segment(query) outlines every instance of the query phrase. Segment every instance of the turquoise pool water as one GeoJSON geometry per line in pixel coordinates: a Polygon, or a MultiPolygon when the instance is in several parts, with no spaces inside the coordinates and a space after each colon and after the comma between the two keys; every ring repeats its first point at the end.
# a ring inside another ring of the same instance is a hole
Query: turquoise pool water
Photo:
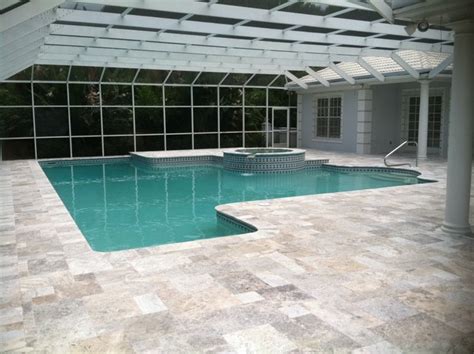
{"type": "Polygon", "coordinates": [[[128,162],[109,164],[63,166],[61,165],[43,166],[44,171],[92,248],[97,251],[110,251],[128,249],[243,233],[220,222],[216,218],[215,206],[227,203],[277,198],[402,185],[414,184],[419,182],[416,177],[385,172],[380,173],[370,172],[333,172],[324,167],[283,174],[271,174],[243,175],[225,170],[219,165],[176,167],[156,169],[138,166],[128,162]]]}

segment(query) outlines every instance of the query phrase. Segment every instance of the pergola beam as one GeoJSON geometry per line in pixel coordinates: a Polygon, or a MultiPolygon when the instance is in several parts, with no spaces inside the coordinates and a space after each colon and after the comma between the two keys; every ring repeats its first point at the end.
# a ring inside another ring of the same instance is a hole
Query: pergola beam
{"type": "Polygon", "coordinates": [[[285,2],[268,10],[269,15],[270,14],[276,11],[278,11],[290,6],[299,1],[297,0],[287,0],[287,2],[285,2]]]}
{"type": "MultiPolygon", "coordinates": [[[[45,45],[72,46],[83,46],[89,48],[99,48],[122,49],[171,53],[196,54],[209,56],[214,55],[236,57],[245,57],[251,59],[271,59],[277,61],[281,61],[288,60],[296,63],[300,61],[328,62],[329,58],[328,54],[305,53],[285,51],[274,51],[254,49],[214,47],[194,45],[148,42],[143,42],[128,40],[106,39],[98,38],[70,36],[53,36],[46,37],[45,45]]],[[[359,56],[353,55],[334,55],[341,60],[355,62],[359,56]]]]}
{"type": "Polygon", "coordinates": [[[40,49],[38,48],[34,48],[23,51],[20,55],[16,56],[13,61],[3,64],[1,60],[2,65],[0,65],[0,80],[4,80],[29,66],[34,64],[40,49]]]}
{"type": "Polygon", "coordinates": [[[398,54],[394,52],[393,54],[392,52],[391,58],[406,71],[414,78],[417,79],[419,79],[420,75],[418,71],[413,68],[404,60],[398,54]]]}
{"type": "MultiPolygon", "coordinates": [[[[233,72],[237,70],[240,72],[253,73],[258,71],[263,74],[280,74],[285,68],[279,65],[263,64],[249,64],[244,61],[239,63],[212,61],[207,60],[165,59],[161,59],[138,57],[133,57],[126,55],[106,55],[103,53],[93,53],[89,52],[86,54],[74,54],[74,52],[66,53],[60,53],[42,52],[38,54],[38,60],[44,62],[48,60],[65,62],[64,61],[79,63],[82,65],[93,65],[90,63],[107,63],[107,66],[115,66],[115,64],[122,64],[137,68],[142,64],[144,69],[147,65],[154,68],[165,67],[170,68],[177,67],[186,68],[179,70],[192,71],[216,71],[216,69],[224,69],[217,71],[233,72]],[[190,69],[192,66],[194,69],[190,69]]],[[[298,66],[296,67],[288,67],[289,70],[301,70],[302,68],[298,66]]]]}
{"type": "Polygon", "coordinates": [[[354,85],[355,83],[355,79],[340,68],[335,64],[334,63],[330,63],[329,68],[339,75],[342,78],[348,82],[349,84],[354,85]]]}
{"type": "Polygon", "coordinates": [[[31,1],[24,4],[4,14],[0,15],[0,33],[30,19],[35,16],[40,15],[47,11],[52,9],[64,3],[64,0],[43,0],[39,1],[31,1]]]}
{"type": "Polygon", "coordinates": [[[43,31],[48,30],[48,26],[59,18],[55,10],[49,10],[39,15],[35,16],[4,31],[0,32],[0,42],[2,45],[2,47],[9,44],[13,42],[18,42],[22,38],[27,36],[38,31],[43,31]]]}
{"type": "Polygon", "coordinates": [[[48,32],[47,29],[41,29],[43,30],[36,31],[24,37],[17,41],[8,44],[2,47],[0,54],[0,59],[4,58],[18,50],[20,50],[23,48],[31,46],[32,44],[39,43],[38,41],[42,41],[40,45],[44,43],[44,40],[48,32]]]}
{"type": "MultiPolygon", "coordinates": [[[[95,57],[90,57],[82,58],[79,60],[73,56],[68,57],[58,56],[52,56],[44,54],[40,54],[34,64],[61,65],[88,66],[103,67],[132,68],[138,69],[165,70],[216,72],[229,73],[244,73],[248,74],[256,70],[250,66],[246,67],[237,67],[205,65],[205,63],[188,63],[184,65],[177,63],[179,65],[172,65],[160,63],[137,63],[127,61],[128,58],[123,58],[109,57],[105,58],[95,57]]],[[[264,74],[278,75],[281,74],[281,70],[271,69],[260,72],[264,74]]]]}
{"type": "Polygon", "coordinates": [[[378,80],[382,82],[386,81],[384,75],[377,70],[372,66],[362,57],[360,57],[357,63],[371,74],[378,80]]]}
{"type": "Polygon", "coordinates": [[[450,55],[437,66],[429,72],[428,76],[429,78],[433,78],[443,71],[444,70],[451,64],[453,63],[453,55],[450,55]]]}
{"type": "Polygon", "coordinates": [[[78,55],[92,55],[119,56],[145,60],[147,59],[160,60],[191,61],[225,62],[231,64],[245,63],[255,65],[262,65],[279,66],[288,70],[301,70],[310,65],[317,65],[324,66],[329,64],[327,57],[323,57],[319,60],[299,60],[258,57],[227,56],[207,54],[197,54],[185,52],[157,51],[149,51],[129,49],[100,48],[90,47],[85,51],[84,48],[71,45],[51,46],[53,45],[45,45],[41,48],[43,53],[55,54],[78,55]]]}
{"type": "Polygon", "coordinates": [[[308,67],[304,69],[309,75],[318,81],[324,86],[329,87],[330,85],[329,81],[323,78],[322,75],[321,75],[309,67],[308,67]]]}
{"type": "Polygon", "coordinates": [[[29,45],[21,47],[9,53],[1,58],[2,62],[3,60],[4,65],[13,64],[13,66],[18,59],[18,58],[22,58],[28,53],[35,49],[40,49],[44,42],[44,39],[41,38],[30,44],[29,45]]]}
{"type": "Polygon", "coordinates": [[[286,77],[299,86],[304,89],[307,89],[308,87],[308,85],[298,78],[295,75],[288,71],[285,71],[284,74],[286,77]]]}
{"type": "Polygon", "coordinates": [[[392,9],[384,0],[368,0],[368,4],[376,10],[384,19],[390,23],[394,23],[394,19],[392,9]]]}

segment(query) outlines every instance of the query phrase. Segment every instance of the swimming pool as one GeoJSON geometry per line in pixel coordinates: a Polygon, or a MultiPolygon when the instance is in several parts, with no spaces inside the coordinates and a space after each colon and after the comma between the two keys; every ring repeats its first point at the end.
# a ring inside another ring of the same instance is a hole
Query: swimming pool
{"type": "Polygon", "coordinates": [[[80,164],[64,162],[41,164],[44,171],[93,250],[98,251],[111,251],[129,249],[237,234],[247,232],[218,221],[214,206],[227,203],[297,196],[413,184],[420,183],[415,175],[384,172],[349,171],[325,166],[281,174],[262,174],[248,175],[225,170],[220,164],[207,164],[153,168],[126,160],[109,161],[80,164]]]}

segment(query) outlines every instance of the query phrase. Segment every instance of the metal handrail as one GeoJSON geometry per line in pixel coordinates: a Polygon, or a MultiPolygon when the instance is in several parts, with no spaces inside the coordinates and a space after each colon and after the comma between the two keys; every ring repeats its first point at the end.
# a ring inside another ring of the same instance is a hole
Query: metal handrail
{"type": "Polygon", "coordinates": [[[418,145],[416,141],[409,141],[407,140],[402,143],[390,152],[384,157],[384,162],[385,166],[389,167],[402,166],[407,166],[411,167],[410,163],[390,164],[386,160],[394,153],[404,146],[408,144],[414,144],[416,147],[416,149],[415,166],[418,166],[418,145]]]}

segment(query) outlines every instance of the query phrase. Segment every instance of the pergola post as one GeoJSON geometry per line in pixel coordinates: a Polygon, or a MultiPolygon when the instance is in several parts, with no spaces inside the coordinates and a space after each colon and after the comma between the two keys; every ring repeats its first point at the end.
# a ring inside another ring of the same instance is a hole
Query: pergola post
{"type": "Polygon", "coordinates": [[[443,231],[455,234],[472,235],[469,220],[469,215],[471,192],[472,164],[472,145],[474,105],[473,107],[474,75],[473,63],[474,59],[474,20],[458,22],[454,27],[455,35],[454,56],[451,94],[450,117],[448,149],[448,160],[447,183],[445,217],[442,228],[443,231]]]}
{"type": "Polygon", "coordinates": [[[427,158],[427,149],[428,127],[428,121],[429,99],[429,80],[420,80],[420,98],[419,113],[418,136],[418,159],[422,160],[427,158]]]}

